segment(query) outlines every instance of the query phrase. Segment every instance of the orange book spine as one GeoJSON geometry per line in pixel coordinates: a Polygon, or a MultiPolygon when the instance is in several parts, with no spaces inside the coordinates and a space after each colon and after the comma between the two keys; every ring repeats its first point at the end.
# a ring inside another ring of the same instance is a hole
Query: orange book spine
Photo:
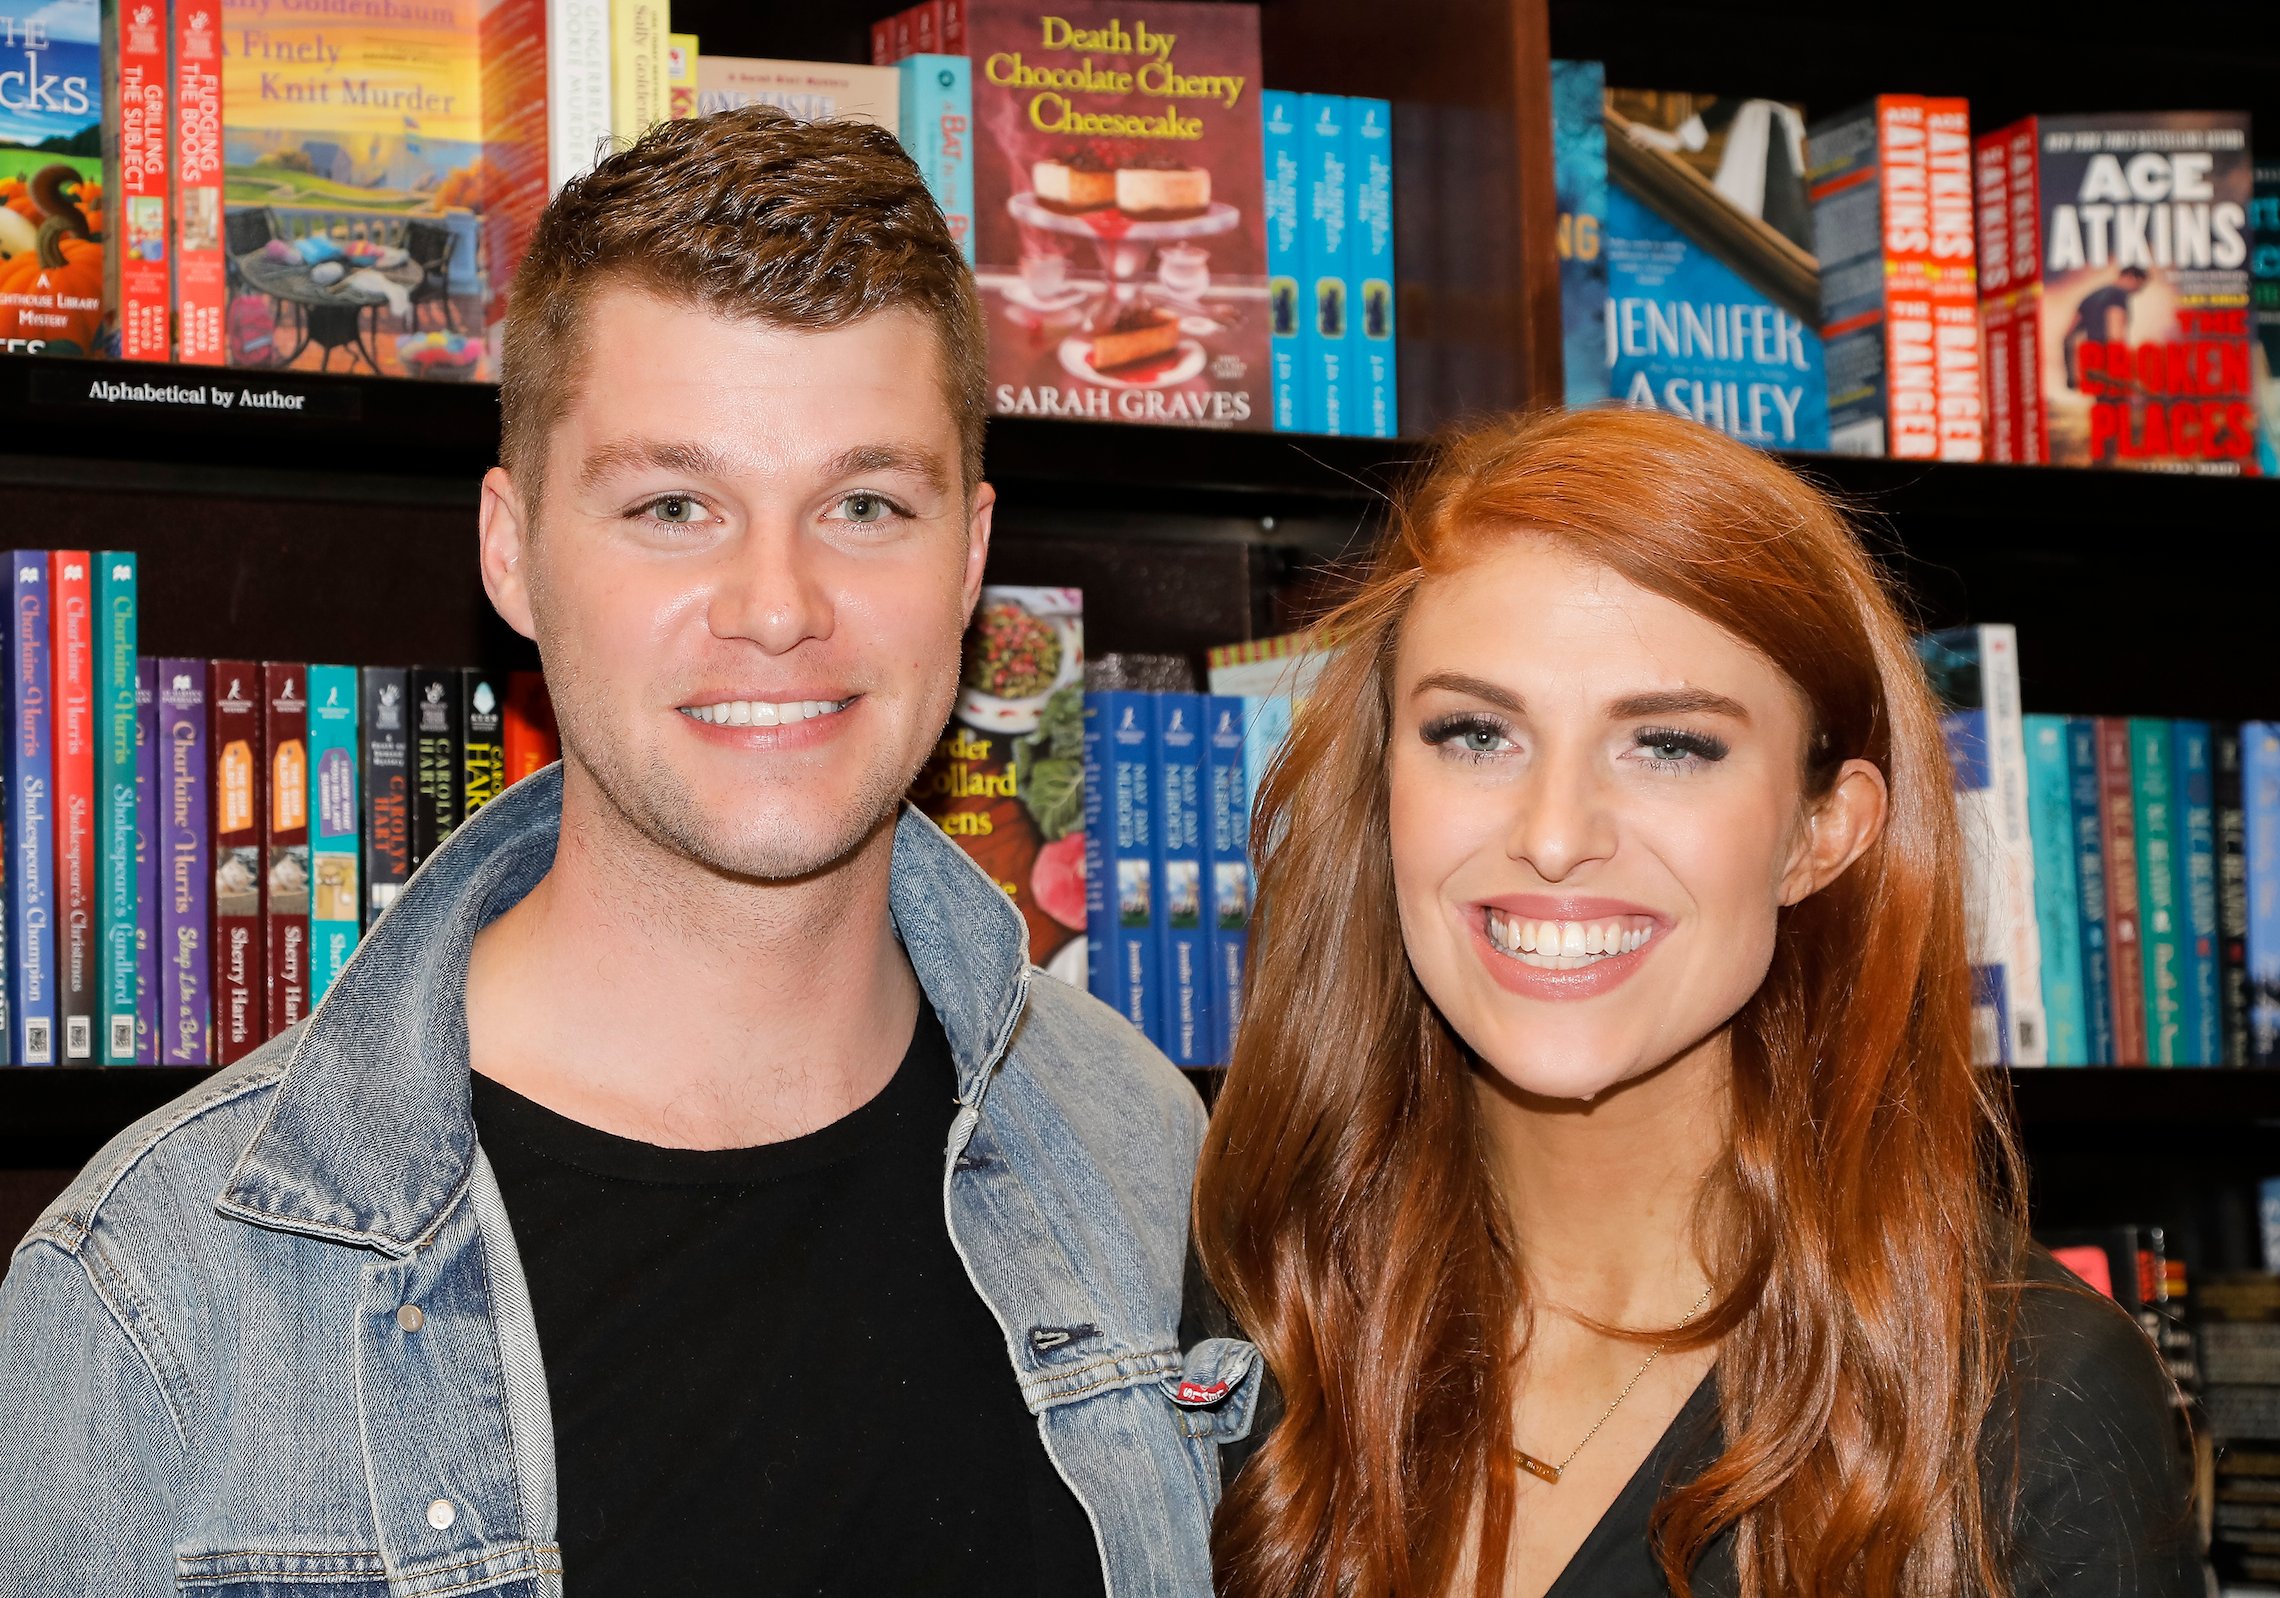
{"type": "Polygon", "coordinates": [[[120,354],[123,359],[162,362],[171,356],[171,317],[169,181],[169,69],[165,0],[139,0],[122,8],[117,20],[118,142],[118,194],[111,202],[111,258],[117,262],[120,354]]]}
{"type": "Polygon", "coordinates": [[[519,671],[509,673],[504,716],[505,782],[510,785],[552,764],[560,756],[560,740],[543,675],[539,672],[519,671]]]}
{"type": "Polygon", "coordinates": [[[223,220],[221,28],[219,0],[174,0],[174,195],[177,358],[184,363],[221,365],[225,360],[227,283],[223,220]]]}
{"type": "Polygon", "coordinates": [[[1979,321],[1974,221],[1972,155],[1968,103],[1959,97],[1921,99],[1926,146],[1930,248],[1926,271],[1936,350],[1935,375],[1938,411],[1937,455],[1945,461],[1978,461],[1986,457],[1987,410],[1979,321]]]}

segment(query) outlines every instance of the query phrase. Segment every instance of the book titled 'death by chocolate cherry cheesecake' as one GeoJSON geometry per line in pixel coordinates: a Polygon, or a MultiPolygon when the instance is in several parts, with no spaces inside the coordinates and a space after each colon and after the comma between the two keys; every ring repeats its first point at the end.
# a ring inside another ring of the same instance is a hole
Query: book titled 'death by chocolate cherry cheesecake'
{"type": "Polygon", "coordinates": [[[1257,8],[1238,4],[1079,4],[1042,9],[1034,0],[974,0],[966,13],[977,131],[976,266],[989,323],[992,404],[995,413],[1261,430],[1270,426],[1257,8]]]}

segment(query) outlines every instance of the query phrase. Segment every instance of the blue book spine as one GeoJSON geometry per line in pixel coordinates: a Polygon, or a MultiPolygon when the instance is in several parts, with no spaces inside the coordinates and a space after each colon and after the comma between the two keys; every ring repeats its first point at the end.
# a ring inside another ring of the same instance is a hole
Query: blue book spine
{"type": "Polygon", "coordinates": [[[362,904],[359,877],[360,833],[358,679],[355,667],[314,664],[308,670],[307,739],[311,914],[310,1007],[317,1005],[352,954],[360,935],[362,904]]]}
{"type": "Polygon", "coordinates": [[[1604,116],[1605,78],[1602,62],[1554,60],[1551,64],[1552,123],[1565,401],[1570,408],[1584,408],[1609,399],[1609,351],[1606,318],[1609,274],[1603,242],[1608,182],[1604,116]]]}
{"type": "Polygon", "coordinates": [[[1161,1004],[1159,1046],[1174,1063],[1186,1068],[1215,1064],[1210,1013],[1211,960],[1206,887],[1205,695],[1193,693],[1164,693],[1153,696],[1157,719],[1157,804],[1155,843],[1161,906],[1159,915],[1161,1004]]]}
{"type": "Polygon", "coordinates": [[[1351,102],[1342,96],[1309,93],[1302,98],[1301,142],[1302,220],[1302,281],[1309,299],[1303,334],[1307,431],[1325,435],[1354,432],[1351,313],[1347,295],[1354,276],[1351,219],[1353,211],[1347,130],[1351,102]]]}
{"type": "Polygon", "coordinates": [[[2173,722],[2173,784],[2175,795],[2177,892],[2181,1030],[2177,1064],[2212,1067],[2224,1062],[2218,986],[2218,926],[2213,779],[2213,731],[2206,721],[2173,722]]]}
{"type": "Polygon", "coordinates": [[[974,156],[971,60],[961,55],[919,54],[898,61],[900,137],[927,184],[969,266],[974,261],[974,156]]]}
{"type": "Polygon", "coordinates": [[[2173,737],[2168,721],[2157,718],[2131,718],[2129,724],[2132,759],[2134,821],[2137,835],[2143,977],[2148,1063],[2156,1067],[2189,1064],[2184,1052],[2181,933],[2183,917],[2177,898],[2182,876],[2177,864],[2173,737]]]}
{"type": "Polygon", "coordinates": [[[2027,713],[2024,724],[2036,912],[2042,955],[2041,984],[2046,1016],[2048,1064],[2078,1066],[2095,1063],[2089,1051],[2083,989],[2078,886],[2076,875],[2072,774],[2065,717],[2027,713]]]}
{"type": "Polygon", "coordinates": [[[1398,434],[1398,400],[1393,160],[1390,102],[1380,99],[1360,98],[1349,101],[1350,163],[1355,209],[1353,228],[1355,279],[1349,302],[1356,352],[1354,432],[1373,437],[1392,437],[1398,434]]]}
{"type": "Polygon", "coordinates": [[[199,659],[166,658],[158,662],[160,894],[160,984],[161,1064],[204,1066],[211,1062],[212,982],[211,892],[214,878],[206,695],[207,663],[199,659]]]}
{"type": "Polygon", "coordinates": [[[2070,717],[2067,723],[2075,881],[2079,896],[2077,921],[2082,945],[2082,994],[2085,1023],[2086,1053],[2091,1064],[2111,1065],[2116,1063],[2112,1010],[2112,973],[2104,840],[2097,759],[2097,727],[2094,717],[2070,717]]]}
{"type": "Polygon", "coordinates": [[[1089,980],[1092,992],[1152,1039],[1157,1033],[1158,943],[1155,920],[1159,902],[1154,873],[1154,712],[1145,693],[1118,691],[1085,694],[1085,757],[1086,885],[1089,980]]]}
{"type": "Polygon", "coordinates": [[[137,658],[136,821],[136,1059],[140,1064],[157,1062],[162,1031],[158,1007],[160,990],[157,957],[160,939],[159,800],[162,785],[157,763],[161,746],[157,711],[158,662],[149,656],[137,658]]]}
{"type": "Polygon", "coordinates": [[[103,551],[95,553],[95,684],[96,902],[98,925],[99,1054],[103,1064],[133,1064],[137,1058],[138,901],[135,850],[137,823],[136,769],[138,573],[133,552],[103,551]]]}
{"type": "Polygon", "coordinates": [[[1209,893],[1210,1000],[1213,1063],[1230,1063],[1243,1000],[1250,902],[1249,827],[1249,780],[1246,745],[1249,700],[1237,696],[1215,695],[1208,698],[1205,748],[1208,818],[1206,863],[1209,893]]]}
{"type": "Polygon", "coordinates": [[[1245,747],[1246,777],[1246,813],[1255,809],[1259,789],[1271,765],[1290,733],[1295,710],[1294,701],[1287,695],[1247,697],[1245,701],[1246,726],[1245,747]]]}
{"type": "Polygon", "coordinates": [[[45,551],[15,551],[11,556],[13,601],[8,614],[10,726],[6,776],[10,827],[7,917],[12,1061],[19,1066],[54,1065],[57,1006],[54,928],[53,704],[49,662],[48,560],[45,551]]]}
{"type": "Polygon", "coordinates": [[[1307,301],[1302,289],[1302,222],[1299,127],[1302,97],[1289,91],[1267,90],[1261,94],[1264,187],[1263,204],[1269,296],[1271,400],[1272,427],[1277,431],[1304,431],[1308,422],[1303,369],[1302,311],[1307,301]]]}
{"type": "Polygon", "coordinates": [[[2246,951],[2249,1044],[2248,1065],[2263,1067],[2280,1066],[2280,721],[2245,722],[2241,732],[2248,888],[2246,951]]]}

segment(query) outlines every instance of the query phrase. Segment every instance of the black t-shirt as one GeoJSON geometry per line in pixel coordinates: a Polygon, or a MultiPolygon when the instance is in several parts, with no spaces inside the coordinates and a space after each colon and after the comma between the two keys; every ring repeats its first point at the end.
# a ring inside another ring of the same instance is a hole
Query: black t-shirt
{"type": "Polygon", "coordinates": [[[1087,1515],[1054,1468],[1022,1399],[1001,1331],[949,1240],[943,1210],[944,1143],[953,1112],[954,1072],[938,1019],[926,1005],[898,1074],[871,1102],[814,1133],[777,1144],[721,1151],[670,1150],[589,1129],[477,1075],[473,1103],[479,1138],[495,1170],[528,1280],[553,1411],[565,1584],[584,1598],[916,1594],[1062,1597],[1104,1592],[1100,1558],[1087,1515]]]}
{"type": "Polygon", "coordinates": [[[2116,284],[2110,284],[2086,294],[2078,306],[2071,326],[2093,340],[2104,341],[2109,338],[2108,319],[2111,312],[2117,308],[2122,312],[2125,331],[2128,324],[2132,292],[2116,284]]]}

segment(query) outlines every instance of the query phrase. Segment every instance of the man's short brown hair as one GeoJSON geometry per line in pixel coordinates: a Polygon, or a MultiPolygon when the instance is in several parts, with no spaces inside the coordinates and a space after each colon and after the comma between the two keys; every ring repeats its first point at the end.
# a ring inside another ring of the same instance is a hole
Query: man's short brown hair
{"type": "Polygon", "coordinates": [[[964,486],[978,484],[987,407],[985,333],[973,276],[921,174],[894,136],[871,124],[848,121],[801,122],[767,106],[750,106],[694,119],[662,122],[563,187],[542,214],[511,287],[501,375],[502,461],[534,505],[540,493],[549,435],[567,412],[582,374],[585,314],[592,296],[604,286],[629,286],[724,316],[802,330],[834,329],[888,308],[907,307],[932,326],[939,337],[947,395],[959,427],[964,486]]]}

